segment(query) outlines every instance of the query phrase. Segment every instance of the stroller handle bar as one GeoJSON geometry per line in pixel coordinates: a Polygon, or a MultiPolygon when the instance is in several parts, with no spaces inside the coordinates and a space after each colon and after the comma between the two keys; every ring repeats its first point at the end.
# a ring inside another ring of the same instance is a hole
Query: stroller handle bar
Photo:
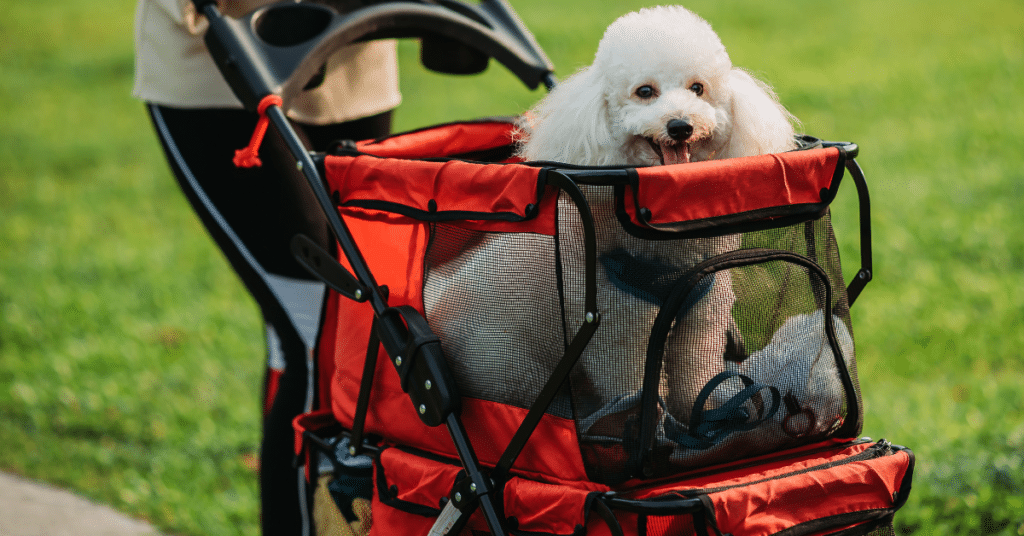
{"type": "Polygon", "coordinates": [[[255,111],[262,97],[272,94],[282,97],[284,108],[314,79],[329,57],[341,47],[358,42],[384,38],[423,38],[423,63],[431,69],[454,74],[473,74],[486,68],[488,58],[495,58],[532,90],[542,84],[553,87],[553,65],[505,0],[483,0],[478,6],[451,0],[432,2],[416,0],[391,0],[367,5],[344,14],[326,5],[312,3],[280,2],[263,7],[237,19],[221,15],[214,0],[194,0],[197,10],[209,20],[210,28],[205,37],[207,46],[223,75],[246,109],[255,111]]]}

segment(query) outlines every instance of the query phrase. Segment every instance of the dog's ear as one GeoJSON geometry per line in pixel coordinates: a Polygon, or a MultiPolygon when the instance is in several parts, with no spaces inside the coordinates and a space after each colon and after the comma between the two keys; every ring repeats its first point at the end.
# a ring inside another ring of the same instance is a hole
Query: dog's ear
{"type": "Polygon", "coordinates": [[[722,156],[726,158],[783,152],[796,147],[794,125],[797,119],[780,104],[776,95],[768,85],[758,80],[742,69],[733,68],[729,75],[729,83],[732,94],[732,131],[729,142],[722,156]]]}
{"type": "Polygon", "coordinates": [[[526,138],[522,153],[525,160],[547,160],[583,165],[602,165],[604,159],[609,159],[608,147],[613,147],[608,123],[607,102],[603,90],[604,85],[594,67],[588,67],[561,82],[529,112],[525,132],[526,138]]]}

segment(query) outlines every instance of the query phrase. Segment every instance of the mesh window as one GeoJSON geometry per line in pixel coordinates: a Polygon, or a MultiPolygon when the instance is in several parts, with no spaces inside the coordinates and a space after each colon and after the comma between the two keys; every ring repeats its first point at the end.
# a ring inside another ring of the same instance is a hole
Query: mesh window
{"type": "MultiPolygon", "coordinates": [[[[615,214],[609,187],[583,186],[593,214],[597,244],[595,273],[600,324],[548,413],[574,419],[587,475],[594,481],[615,485],[631,478],[661,476],[817,441],[841,431],[852,437],[860,431],[860,408],[849,314],[836,245],[827,214],[814,221],[781,228],[704,238],[679,238],[666,234],[654,237],[627,231],[615,214]]],[[[484,233],[453,224],[434,224],[425,263],[424,304],[428,321],[439,337],[462,395],[529,409],[584,321],[584,227],[575,205],[562,193],[556,237],[526,233],[484,233]]]]}
{"type": "MultiPolygon", "coordinates": [[[[850,412],[843,368],[831,349],[836,345],[854,375],[852,338],[835,242],[826,218],[785,228],[705,238],[651,240],[632,235],[621,226],[609,203],[591,203],[597,235],[597,303],[602,322],[571,377],[572,399],[580,446],[591,479],[612,484],[637,476],[658,476],[756,455],[820,439],[835,432],[850,412]],[[826,323],[823,312],[830,297],[833,317],[826,323]],[[656,391],[645,408],[644,385],[656,391]],[[789,259],[778,260],[779,252],[795,254],[797,262],[789,259]],[[755,259],[733,268],[736,257],[755,259]],[[827,335],[830,322],[836,337],[827,335]]],[[[560,205],[558,241],[563,271],[568,338],[583,313],[583,234],[578,212],[568,202],[560,205]]]]}
{"type": "MultiPolygon", "coordinates": [[[[484,233],[446,224],[437,224],[433,228],[426,259],[424,301],[427,320],[439,337],[461,395],[527,408],[531,406],[564,352],[561,314],[555,268],[554,238],[548,236],[526,233],[484,233]]],[[[549,412],[562,417],[571,417],[567,396],[557,397],[549,412]]]]}

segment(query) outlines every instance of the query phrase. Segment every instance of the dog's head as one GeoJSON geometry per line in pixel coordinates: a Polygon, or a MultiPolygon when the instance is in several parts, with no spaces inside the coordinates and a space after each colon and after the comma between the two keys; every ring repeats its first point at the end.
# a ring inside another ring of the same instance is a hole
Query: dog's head
{"type": "Polygon", "coordinates": [[[660,165],[779,152],[794,148],[792,116],[779,104],[772,90],[744,71],[733,67],[725,48],[708,23],[679,5],[646,9],[620,17],[606,31],[600,43],[593,64],[561,83],[532,111],[523,157],[532,160],[553,160],[586,165],[660,165]]]}

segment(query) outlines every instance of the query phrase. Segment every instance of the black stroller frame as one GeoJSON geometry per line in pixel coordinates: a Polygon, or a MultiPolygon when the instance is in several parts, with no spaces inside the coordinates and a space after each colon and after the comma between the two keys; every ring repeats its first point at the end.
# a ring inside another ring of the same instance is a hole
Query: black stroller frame
{"type": "MultiPolygon", "coordinates": [[[[300,263],[332,289],[351,300],[370,303],[374,314],[374,335],[386,351],[421,421],[430,427],[446,426],[465,473],[451,491],[448,503],[435,527],[439,534],[457,534],[475,509],[480,509],[492,534],[502,535],[508,532],[494,497],[528,440],[602,320],[596,304],[595,232],[587,203],[577,184],[626,184],[630,179],[625,171],[561,167],[547,170],[546,181],[569,196],[584,216],[586,318],[494,469],[488,472],[480,464],[460,416],[460,397],[439,342],[422,315],[410,306],[389,307],[386,288],[377,283],[324,185],[322,159],[306,150],[284,113],[290,102],[336,50],[346,44],[380,38],[422,38],[424,64],[437,71],[469,74],[486,68],[488,58],[495,58],[530,88],[554,86],[553,66],[505,0],[485,0],[476,6],[453,0],[421,1],[399,0],[368,3],[343,14],[322,4],[285,2],[264,7],[238,20],[223,16],[213,0],[193,0],[197,8],[211,23],[205,41],[224,77],[248,111],[260,111],[284,139],[296,167],[308,183],[352,272],[310,238],[298,234],[292,242],[292,252],[300,263]]],[[[860,210],[860,268],[846,290],[851,305],[872,277],[870,206],[864,175],[854,158],[859,150],[855,144],[825,142],[826,146],[840,147],[846,156],[845,165],[857,186],[860,210]]],[[[366,415],[374,362],[368,358],[362,381],[355,425],[349,433],[352,455],[375,447],[363,437],[362,418],[366,415]]],[[[706,506],[697,498],[654,504],[609,497],[619,509],[657,516],[661,512],[699,511],[706,506]]],[[[310,434],[311,442],[326,450],[332,447],[310,434]]]]}

